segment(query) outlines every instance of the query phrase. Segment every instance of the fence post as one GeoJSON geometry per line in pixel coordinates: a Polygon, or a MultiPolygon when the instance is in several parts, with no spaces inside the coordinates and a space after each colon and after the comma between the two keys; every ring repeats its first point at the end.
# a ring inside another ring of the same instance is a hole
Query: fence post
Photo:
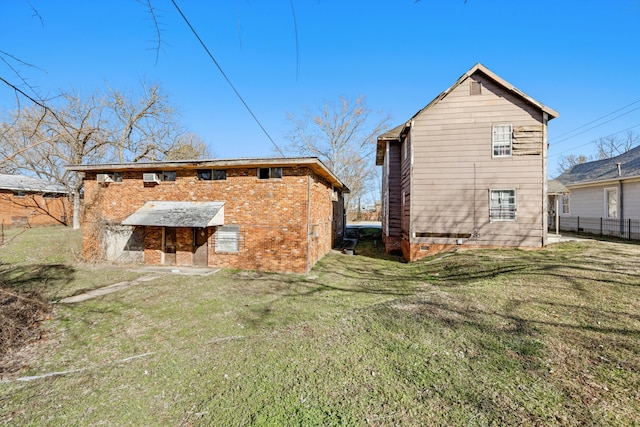
{"type": "Polygon", "coordinates": [[[603,219],[601,216],[600,221],[600,235],[602,238],[603,232],[603,219]]]}
{"type": "Polygon", "coordinates": [[[576,233],[579,234],[580,232],[579,233],[580,227],[580,218],[578,215],[577,220],[577,224],[576,233]]]}
{"type": "Polygon", "coordinates": [[[629,218],[628,221],[628,239],[631,240],[631,224],[632,226],[631,218],[629,218]]]}

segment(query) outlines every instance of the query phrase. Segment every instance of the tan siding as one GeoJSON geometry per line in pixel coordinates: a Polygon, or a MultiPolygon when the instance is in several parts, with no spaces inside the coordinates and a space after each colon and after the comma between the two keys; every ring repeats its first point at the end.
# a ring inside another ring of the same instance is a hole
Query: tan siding
{"type": "MultiPolygon", "coordinates": [[[[477,243],[484,245],[541,246],[543,232],[543,186],[545,181],[542,155],[492,158],[492,126],[496,124],[511,124],[521,137],[522,127],[542,129],[542,112],[477,74],[475,76],[483,82],[482,95],[469,95],[469,85],[464,82],[438,103],[415,118],[410,132],[413,138],[414,160],[412,182],[412,231],[437,232],[478,233],[477,243]],[[489,222],[489,189],[512,189],[516,189],[517,218],[515,222],[489,222]]],[[[527,144],[542,144],[542,132],[528,132],[526,137],[527,144]],[[531,137],[540,138],[536,143],[531,137]]],[[[450,239],[413,238],[411,242],[451,243],[450,239]]]]}

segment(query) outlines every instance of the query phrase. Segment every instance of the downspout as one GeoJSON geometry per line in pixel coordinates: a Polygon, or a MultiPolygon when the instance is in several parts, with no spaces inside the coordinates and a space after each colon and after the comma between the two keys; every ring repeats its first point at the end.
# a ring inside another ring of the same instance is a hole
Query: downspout
{"type": "Polygon", "coordinates": [[[306,245],[306,264],[305,269],[306,273],[309,273],[310,242],[310,225],[311,203],[311,198],[310,200],[311,192],[311,186],[310,177],[308,174],[307,176],[308,192],[307,197],[308,195],[307,202],[307,222],[306,245]]]}
{"type": "Polygon", "coordinates": [[[558,235],[559,235],[559,195],[555,195],[555,234],[558,235]]]}
{"type": "Polygon", "coordinates": [[[548,114],[543,111],[542,116],[543,133],[542,136],[542,184],[543,190],[541,203],[542,201],[542,248],[546,247],[547,243],[548,215],[548,209],[547,205],[548,201],[547,180],[547,164],[548,142],[548,114]]]}

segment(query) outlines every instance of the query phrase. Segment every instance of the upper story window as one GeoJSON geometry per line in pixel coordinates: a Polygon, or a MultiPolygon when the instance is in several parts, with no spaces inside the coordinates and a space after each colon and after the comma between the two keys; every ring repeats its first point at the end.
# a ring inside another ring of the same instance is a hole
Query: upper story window
{"type": "Polygon", "coordinates": [[[22,191],[13,191],[13,193],[14,197],[18,197],[21,198],[26,197],[26,192],[22,191]]]}
{"type": "Polygon", "coordinates": [[[99,183],[103,183],[122,182],[123,180],[123,173],[121,172],[113,172],[109,173],[98,173],[96,177],[96,178],[99,183]]]}
{"type": "Polygon", "coordinates": [[[163,171],[159,174],[160,176],[161,181],[176,181],[176,171],[163,171]]]}
{"type": "Polygon", "coordinates": [[[258,171],[258,178],[261,179],[267,179],[282,178],[282,168],[280,167],[273,167],[271,168],[259,168],[258,171]]]}
{"type": "Polygon", "coordinates": [[[201,169],[197,171],[197,175],[198,179],[203,180],[226,180],[227,176],[226,170],[222,169],[201,169]]]}
{"type": "Polygon", "coordinates": [[[516,191],[512,189],[507,190],[490,190],[490,222],[499,221],[516,221],[516,191]]]}
{"type": "Polygon", "coordinates": [[[494,125],[492,131],[492,157],[508,157],[512,155],[512,124],[507,124],[505,125],[494,125]]]}

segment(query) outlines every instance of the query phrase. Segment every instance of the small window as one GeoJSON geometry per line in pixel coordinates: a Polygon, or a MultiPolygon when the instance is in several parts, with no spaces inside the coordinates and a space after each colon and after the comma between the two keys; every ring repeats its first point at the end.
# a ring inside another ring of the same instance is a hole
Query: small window
{"type": "Polygon", "coordinates": [[[509,125],[494,125],[492,132],[492,153],[493,157],[508,157],[512,155],[512,125],[508,124],[509,125]]]}
{"type": "Polygon", "coordinates": [[[570,212],[570,208],[569,210],[570,204],[570,198],[569,194],[564,194],[562,197],[562,213],[565,214],[569,214],[570,212]]]}
{"type": "Polygon", "coordinates": [[[198,170],[197,171],[197,178],[200,180],[212,180],[212,170],[210,169],[200,169],[198,170]]]}
{"type": "Polygon", "coordinates": [[[481,95],[482,83],[477,81],[471,81],[470,88],[470,94],[473,95],[481,95]]]}
{"type": "Polygon", "coordinates": [[[55,199],[62,196],[62,194],[60,193],[44,193],[43,196],[43,198],[50,199],[55,199]]]}
{"type": "Polygon", "coordinates": [[[163,181],[176,181],[176,171],[164,171],[160,174],[162,182],[163,181]]]}
{"type": "Polygon", "coordinates": [[[516,217],[516,190],[490,190],[490,221],[515,221],[516,217]]]}
{"type": "Polygon", "coordinates": [[[22,191],[14,191],[13,193],[14,197],[18,197],[21,198],[26,197],[26,192],[22,191]]]}
{"type": "Polygon", "coordinates": [[[269,179],[282,178],[282,168],[280,167],[275,167],[273,168],[259,168],[258,171],[258,178],[261,179],[269,179]]]}
{"type": "Polygon", "coordinates": [[[227,179],[227,175],[226,170],[223,169],[219,170],[215,169],[211,172],[213,172],[212,178],[214,179],[212,180],[225,180],[227,179]]]}
{"type": "Polygon", "coordinates": [[[218,226],[215,232],[215,248],[216,252],[234,253],[239,252],[240,244],[240,226],[235,225],[218,226]]]}
{"type": "Polygon", "coordinates": [[[605,192],[605,217],[613,219],[618,218],[618,203],[617,188],[608,188],[604,190],[605,192]]]}
{"type": "Polygon", "coordinates": [[[122,182],[123,180],[123,173],[121,172],[113,172],[111,175],[113,182],[122,182]]]}

